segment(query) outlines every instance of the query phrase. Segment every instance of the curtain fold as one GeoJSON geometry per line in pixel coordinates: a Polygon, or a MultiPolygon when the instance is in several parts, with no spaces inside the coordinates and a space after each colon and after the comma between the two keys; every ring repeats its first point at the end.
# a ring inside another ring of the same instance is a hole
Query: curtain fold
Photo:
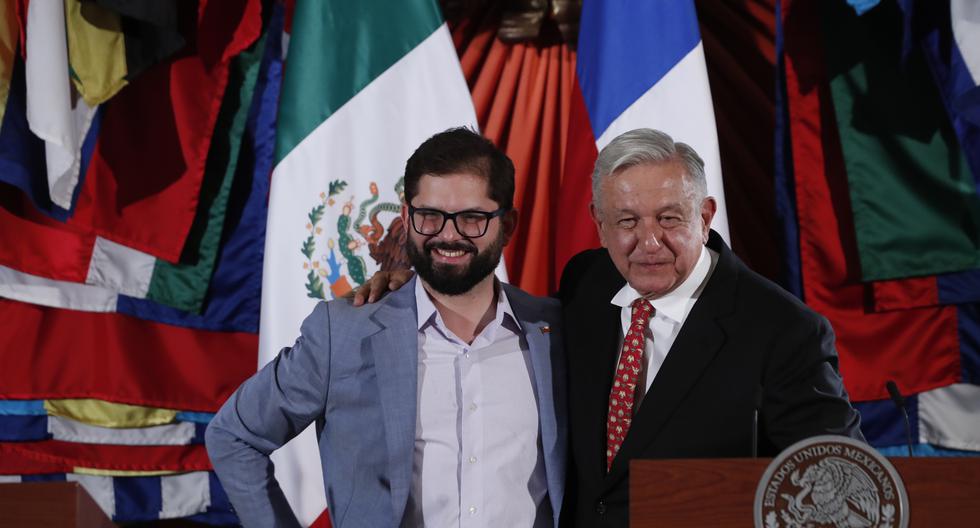
{"type": "MultiPolygon", "coordinates": [[[[501,16],[501,7],[491,3],[449,21],[453,37],[472,96],[481,130],[514,160],[516,171],[515,205],[522,215],[514,238],[504,253],[511,283],[535,294],[546,295],[555,291],[563,262],[556,262],[556,247],[569,237],[595,237],[587,221],[575,229],[558,222],[558,210],[569,205],[558,200],[563,175],[583,168],[564,166],[582,157],[569,154],[569,122],[575,83],[576,54],[574,46],[561,40],[556,28],[545,23],[540,37],[534,41],[510,44],[496,38],[501,16]]],[[[774,280],[782,279],[780,240],[774,206],[758,206],[774,203],[773,161],[775,58],[775,0],[746,0],[735,3],[721,3],[702,0],[696,2],[714,103],[733,249],[754,269],[774,280]]],[[[589,215],[584,208],[574,214],[589,215]]]]}
{"type": "Polygon", "coordinates": [[[554,248],[557,237],[576,235],[564,231],[555,222],[565,149],[572,88],[575,82],[575,53],[571,47],[554,36],[543,36],[533,43],[507,44],[495,38],[501,14],[494,6],[481,13],[473,15],[451,27],[465,76],[469,85],[482,132],[510,156],[515,165],[515,206],[520,212],[518,228],[504,254],[510,282],[534,294],[546,295],[552,292],[557,281],[554,271],[554,248]]]}

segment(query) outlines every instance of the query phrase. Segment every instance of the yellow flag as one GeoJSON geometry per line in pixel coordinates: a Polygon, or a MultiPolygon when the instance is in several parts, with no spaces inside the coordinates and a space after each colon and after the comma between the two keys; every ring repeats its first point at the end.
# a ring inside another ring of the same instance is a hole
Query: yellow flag
{"type": "Polygon", "coordinates": [[[65,0],[66,26],[69,55],[69,62],[72,72],[72,80],[77,90],[88,105],[93,107],[108,100],[127,84],[125,78],[127,71],[125,52],[125,40],[121,28],[121,22],[118,14],[93,2],[82,2],[78,0],[65,0]]]}
{"type": "Polygon", "coordinates": [[[72,473],[96,476],[129,477],[164,476],[177,474],[182,472],[161,470],[151,471],[112,470],[93,468],[75,467],[72,473]]]}
{"type": "Polygon", "coordinates": [[[46,400],[43,405],[49,415],[64,417],[94,426],[117,428],[134,428],[168,424],[175,421],[177,410],[172,410],[137,406],[92,399],[62,399],[58,400],[46,400]]]}
{"type": "Polygon", "coordinates": [[[8,96],[19,35],[19,28],[15,11],[16,2],[10,1],[0,2],[0,123],[3,122],[8,96]]]}

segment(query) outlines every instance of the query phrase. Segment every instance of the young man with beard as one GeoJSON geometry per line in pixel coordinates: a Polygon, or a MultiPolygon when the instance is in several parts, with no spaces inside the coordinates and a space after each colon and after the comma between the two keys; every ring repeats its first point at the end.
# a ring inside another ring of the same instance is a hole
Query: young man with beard
{"type": "Polygon", "coordinates": [[[565,394],[559,304],[554,300],[534,297],[496,280],[492,274],[515,227],[518,213],[513,209],[514,171],[512,162],[488,140],[462,127],[437,134],[422,144],[407,162],[402,217],[408,232],[406,248],[419,277],[376,304],[355,309],[346,299],[319,304],[303,324],[300,338],[236,391],[207,428],[207,448],[219,477],[245,526],[299,525],[274,478],[269,455],[315,420],[330,518],[333,526],[556,526],[564,492],[566,445],[565,394]]]}

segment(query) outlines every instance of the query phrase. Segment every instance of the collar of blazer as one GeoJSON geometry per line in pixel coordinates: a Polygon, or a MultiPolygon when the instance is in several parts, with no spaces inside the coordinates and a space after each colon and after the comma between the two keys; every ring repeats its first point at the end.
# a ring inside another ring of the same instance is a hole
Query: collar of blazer
{"type": "MultiPolygon", "coordinates": [[[[417,320],[417,309],[414,294],[417,276],[413,277],[397,290],[389,293],[376,303],[363,305],[359,310],[365,310],[365,316],[377,326],[369,330],[367,335],[391,327],[401,327],[410,310],[413,317],[417,320]]],[[[516,287],[506,283],[500,283],[523,332],[529,336],[533,334],[547,334],[553,331],[554,323],[545,311],[547,301],[543,298],[535,297],[516,287]]]]}

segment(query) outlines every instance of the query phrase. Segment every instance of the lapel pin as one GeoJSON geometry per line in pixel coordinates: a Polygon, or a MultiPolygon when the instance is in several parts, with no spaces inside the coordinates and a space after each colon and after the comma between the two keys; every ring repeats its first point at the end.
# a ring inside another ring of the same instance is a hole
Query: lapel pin
{"type": "Polygon", "coordinates": [[[550,326],[546,325],[539,328],[542,334],[547,334],[551,332],[550,326]]]}

